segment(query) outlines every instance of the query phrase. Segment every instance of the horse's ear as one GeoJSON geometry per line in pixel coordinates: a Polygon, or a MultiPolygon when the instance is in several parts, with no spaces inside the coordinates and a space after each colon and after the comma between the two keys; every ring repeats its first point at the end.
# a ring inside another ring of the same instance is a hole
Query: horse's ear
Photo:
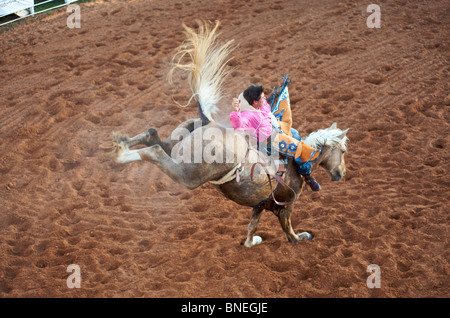
{"type": "Polygon", "coordinates": [[[346,137],[346,135],[348,131],[350,128],[348,128],[342,131],[342,133],[338,136],[340,139],[344,139],[342,138],[346,137]]]}
{"type": "Polygon", "coordinates": [[[331,129],[336,129],[337,127],[337,123],[335,122],[328,128],[331,129]]]}

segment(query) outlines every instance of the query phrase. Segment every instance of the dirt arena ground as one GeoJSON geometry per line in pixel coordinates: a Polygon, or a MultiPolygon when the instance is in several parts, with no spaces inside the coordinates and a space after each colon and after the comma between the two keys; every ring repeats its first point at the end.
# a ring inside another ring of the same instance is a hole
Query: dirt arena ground
{"type": "Polygon", "coordinates": [[[131,1],[100,1],[81,4],[81,28],[70,29],[66,23],[69,14],[63,9],[0,33],[0,136],[0,298],[43,297],[353,297],[449,297],[449,103],[449,22],[450,4],[447,0],[429,1],[380,0],[381,28],[367,28],[369,1],[287,1],[139,0],[131,1]],[[240,45],[231,64],[237,68],[224,84],[227,96],[220,107],[229,112],[231,99],[251,83],[264,84],[267,93],[280,82],[279,75],[289,73],[294,126],[304,135],[337,122],[339,128],[350,128],[346,180],[332,183],[324,170],[314,172],[323,189],[320,193],[305,191],[296,203],[292,219],[295,230],[312,232],[315,236],[311,241],[292,244],[287,242],[276,217],[269,212],[264,213],[257,233],[265,242],[250,249],[243,246],[251,210],[226,200],[210,183],[192,191],[177,185],[155,166],[142,161],[118,166],[98,149],[100,144],[110,139],[114,130],[133,136],[155,126],[165,139],[180,122],[197,116],[196,104],[181,109],[171,99],[186,103],[191,93],[184,75],[171,86],[166,79],[174,49],[184,40],[182,22],[195,27],[195,19],[220,20],[222,41],[235,39],[240,45]],[[77,264],[81,270],[81,288],[67,288],[68,265],[77,264]],[[367,288],[369,264],[377,264],[381,270],[381,288],[367,288]]]}

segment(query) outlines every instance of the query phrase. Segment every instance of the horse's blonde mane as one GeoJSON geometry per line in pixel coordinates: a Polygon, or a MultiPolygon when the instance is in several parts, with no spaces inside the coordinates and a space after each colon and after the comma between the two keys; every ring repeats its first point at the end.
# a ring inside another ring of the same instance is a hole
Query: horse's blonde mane
{"type": "Polygon", "coordinates": [[[323,146],[338,147],[340,150],[345,151],[347,150],[347,144],[348,138],[346,137],[346,133],[349,129],[343,130],[339,129],[335,127],[335,123],[331,127],[324,129],[320,129],[313,132],[305,138],[304,142],[309,145],[315,148],[319,146],[323,146]]]}

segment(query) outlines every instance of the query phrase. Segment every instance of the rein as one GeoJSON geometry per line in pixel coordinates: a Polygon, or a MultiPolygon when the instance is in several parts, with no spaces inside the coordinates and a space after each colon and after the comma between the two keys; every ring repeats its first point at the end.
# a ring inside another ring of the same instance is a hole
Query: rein
{"type": "MultiPolygon", "coordinates": [[[[272,198],[276,204],[282,206],[286,206],[291,204],[294,203],[297,195],[295,191],[288,185],[287,185],[281,177],[277,175],[274,175],[270,174],[267,168],[263,163],[259,162],[252,164],[252,166],[250,176],[250,177],[253,182],[254,169],[257,164],[260,164],[266,173],[271,190],[271,194],[272,198]],[[287,202],[281,201],[281,202],[276,200],[275,197],[274,192],[279,184],[292,191],[294,195],[294,196],[292,200],[287,202]],[[276,183],[275,187],[272,187],[272,178],[276,180],[276,183]]],[[[263,202],[263,203],[268,200],[267,199],[261,202],[263,202]]]]}
{"type": "MultiPolygon", "coordinates": [[[[259,164],[264,170],[268,178],[268,180],[266,184],[269,183],[272,195],[255,206],[260,206],[266,202],[272,197],[273,201],[280,206],[286,206],[294,203],[297,196],[297,193],[285,182],[281,176],[271,174],[263,163],[257,162],[252,165],[250,175],[251,182],[254,178],[254,171],[255,167],[259,164]],[[293,193],[293,199],[289,201],[280,201],[276,200],[274,192],[277,188],[279,184],[288,189],[293,193]],[[276,181],[275,187],[272,186],[272,180],[275,179],[276,181]]],[[[260,154],[258,150],[251,147],[250,143],[248,143],[247,151],[242,161],[236,165],[233,169],[219,180],[213,181],[208,181],[214,184],[219,185],[230,181],[234,179],[239,183],[240,182],[240,178],[239,174],[245,169],[242,166],[248,157],[251,150],[255,151],[260,159],[265,160],[260,154]]]]}

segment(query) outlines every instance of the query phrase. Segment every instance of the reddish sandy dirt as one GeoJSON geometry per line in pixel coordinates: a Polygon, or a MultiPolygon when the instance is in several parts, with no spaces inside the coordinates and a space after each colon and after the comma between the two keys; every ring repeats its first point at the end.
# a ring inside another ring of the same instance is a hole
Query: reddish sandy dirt
{"type": "Polygon", "coordinates": [[[138,0],[134,1],[103,1],[81,4],[81,29],[68,29],[66,9],[32,20],[0,34],[0,77],[1,81],[0,112],[0,297],[382,297],[449,297],[449,103],[449,1],[380,1],[382,28],[367,28],[367,1],[212,1],[138,0]],[[167,82],[167,72],[176,47],[184,40],[182,22],[194,28],[196,19],[221,20],[221,40],[235,39],[240,45],[230,66],[236,67],[224,86],[227,96],[220,105],[225,112],[231,111],[231,99],[253,82],[266,86],[266,93],[281,82],[278,76],[289,72],[294,125],[303,135],[337,122],[339,128],[350,128],[346,180],[332,183],[327,172],[318,169],[314,174],[324,189],[320,192],[304,191],[294,207],[292,221],[296,231],[311,231],[315,239],[295,244],[288,243],[274,214],[265,211],[257,232],[265,241],[250,249],[243,246],[251,209],[226,200],[210,183],[192,191],[176,184],[155,166],[144,161],[117,165],[98,148],[117,131],[133,136],[155,126],[165,139],[180,122],[197,116],[196,104],[181,109],[171,99],[186,103],[191,94],[185,75],[177,75],[174,86],[167,82]],[[67,288],[68,265],[77,263],[81,270],[81,288],[67,288]],[[379,264],[381,271],[381,288],[367,288],[369,264],[379,264]]]}

